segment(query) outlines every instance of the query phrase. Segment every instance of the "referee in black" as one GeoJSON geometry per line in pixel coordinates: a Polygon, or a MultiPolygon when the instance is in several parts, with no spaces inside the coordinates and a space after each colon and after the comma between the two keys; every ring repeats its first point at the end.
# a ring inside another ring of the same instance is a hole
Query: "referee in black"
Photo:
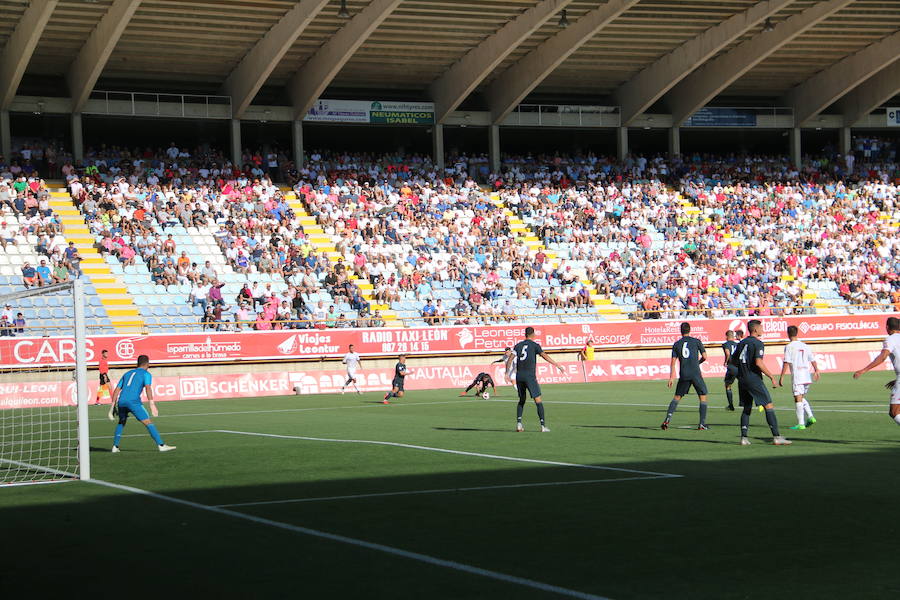
{"type": "Polygon", "coordinates": [[[530,326],[525,329],[525,339],[514,346],[513,351],[516,362],[516,385],[519,399],[517,407],[517,419],[516,432],[524,431],[522,420],[523,411],[526,400],[526,391],[530,394],[536,404],[537,412],[541,426],[541,432],[550,432],[545,423],[545,415],[541,397],[541,392],[536,373],[536,360],[538,355],[557,368],[563,374],[565,369],[555,361],[552,357],[545,353],[540,345],[534,341],[535,329],[530,326]]]}

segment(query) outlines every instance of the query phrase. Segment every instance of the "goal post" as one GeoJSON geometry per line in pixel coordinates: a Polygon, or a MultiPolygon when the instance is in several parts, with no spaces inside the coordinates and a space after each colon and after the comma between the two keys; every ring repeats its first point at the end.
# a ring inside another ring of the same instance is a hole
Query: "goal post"
{"type": "Polygon", "coordinates": [[[0,311],[6,306],[17,307],[13,312],[33,311],[41,325],[37,327],[20,326],[0,320],[0,486],[45,483],[90,478],[90,440],[88,407],[86,298],[84,281],[80,278],[69,282],[21,290],[0,296],[0,311]],[[48,359],[34,352],[25,360],[20,360],[23,353],[20,348],[48,348],[67,348],[48,359]]]}

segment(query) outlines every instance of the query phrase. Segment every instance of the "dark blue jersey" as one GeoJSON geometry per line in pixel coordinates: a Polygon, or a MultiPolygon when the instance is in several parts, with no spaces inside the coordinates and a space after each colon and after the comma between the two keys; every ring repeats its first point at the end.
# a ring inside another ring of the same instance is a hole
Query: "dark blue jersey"
{"type": "Polygon", "coordinates": [[[529,378],[536,379],[536,364],[537,356],[543,352],[542,348],[536,341],[525,339],[514,346],[513,351],[516,358],[516,369],[517,379],[525,379],[529,378]]]}
{"type": "Polygon", "coordinates": [[[702,355],[706,351],[700,339],[688,336],[684,336],[673,344],[672,351],[672,357],[677,358],[680,366],[679,373],[679,378],[684,379],[696,378],[701,376],[700,366],[702,355]]]}
{"type": "Polygon", "coordinates": [[[405,364],[398,362],[395,366],[395,373],[394,378],[395,380],[404,381],[407,372],[407,368],[405,364]]]}
{"type": "Polygon", "coordinates": [[[762,372],[756,363],[756,359],[762,359],[764,356],[764,345],[762,341],[755,337],[751,337],[744,338],[735,348],[731,358],[730,363],[738,368],[738,377],[743,380],[750,383],[762,382],[762,372]]]}
{"type": "Polygon", "coordinates": [[[729,340],[724,342],[721,346],[726,357],[732,356],[736,347],[738,343],[733,340],[729,340]]]}

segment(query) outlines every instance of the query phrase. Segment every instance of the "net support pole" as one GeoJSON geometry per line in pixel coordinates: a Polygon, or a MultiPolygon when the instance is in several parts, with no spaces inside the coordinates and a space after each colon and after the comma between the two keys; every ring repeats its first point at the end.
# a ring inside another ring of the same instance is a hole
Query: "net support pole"
{"type": "Polygon", "coordinates": [[[91,479],[90,470],[90,433],[89,428],[87,370],[86,350],[87,346],[84,306],[85,302],[84,281],[80,278],[76,278],[73,283],[74,324],[75,340],[77,412],[78,420],[78,454],[80,479],[87,480],[91,479]]]}

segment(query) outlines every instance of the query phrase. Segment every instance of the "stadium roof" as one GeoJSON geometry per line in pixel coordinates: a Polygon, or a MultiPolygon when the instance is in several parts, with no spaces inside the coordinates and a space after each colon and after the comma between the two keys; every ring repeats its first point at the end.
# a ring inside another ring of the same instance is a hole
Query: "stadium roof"
{"type": "Polygon", "coordinates": [[[651,108],[683,118],[707,103],[793,106],[805,116],[818,114],[844,97],[842,111],[871,111],[900,92],[900,1],[859,0],[345,0],[349,16],[340,16],[341,0],[0,0],[0,47],[4,47],[0,84],[12,83],[12,94],[71,97],[77,106],[95,89],[231,95],[236,117],[251,103],[293,105],[300,116],[317,97],[435,100],[439,117],[457,107],[489,111],[497,121],[522,101],[622,105],[623,121],[651,108]]]}

